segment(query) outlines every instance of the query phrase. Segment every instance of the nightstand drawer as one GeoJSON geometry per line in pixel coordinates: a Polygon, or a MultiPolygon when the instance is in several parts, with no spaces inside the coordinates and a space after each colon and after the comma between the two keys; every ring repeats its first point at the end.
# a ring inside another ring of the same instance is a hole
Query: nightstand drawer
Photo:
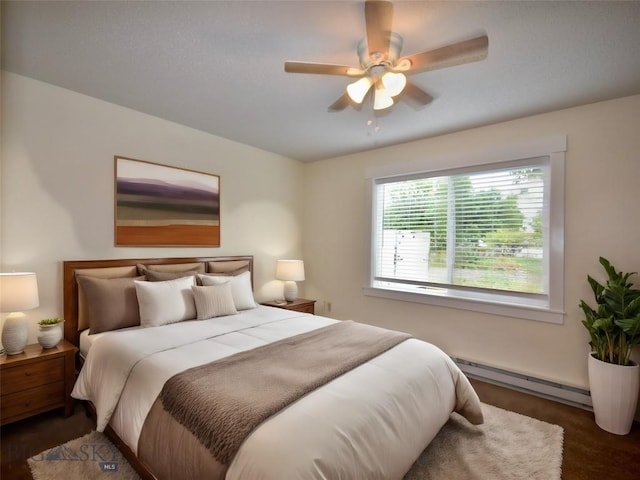
{"type": "Polygon", "coordinates": [[[276,300],[263,302],[263,305],[299,312],[304,313],[315,314],[315,310],[314,306],[317,300],[312,300],[301,298],[299,298],[293,301],[289,301],[285,302],[276,300]]]}
{"type": "Polygon", "coordinates": [[[64,379],[64,358],[60,357],[43,361],[35,362],[23,365],[17,365],[11,368],[4,368],[0,377],[0,391],[3,396],[3,401],[5,395],[62,380],[64,379]]]}
{"type": "Polygon", "coordinates": [[[46,410],[50,407],[63,406],[65,401],[64,386],[64,381],[61,380],[55,383],[50,383],[46,385],[10,394],[3,394],[1,399],[0,412],[1,419],[11,419],[12,417],[23,416],[28,412],[46,410]]]}
{"type": "Polygon", "coordinates": [[[288,310],[301,312],[303,313],[307,313],[314,314],[315,312],[314,305],[312,302],[311,304],[299,305],[292,306],[288,308],[288,310]]]}

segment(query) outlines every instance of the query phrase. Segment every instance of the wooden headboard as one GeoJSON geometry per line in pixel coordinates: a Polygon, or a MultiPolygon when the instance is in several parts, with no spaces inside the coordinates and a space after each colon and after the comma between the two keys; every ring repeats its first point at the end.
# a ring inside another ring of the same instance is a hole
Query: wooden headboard
{"type": "Polygon", "coordinates": [[[79,320],[79,292],[76,274],[76,270],[122,267],[134,267],[139,264],[148,265],[163,265],[188,263],[229,262],[243,261],[247,262],[251,275],[251,281],[253,286],[253,256],[222,256],[218,257],[198,257],[164,258],[124,259],[63,261],[63,279],[64,325],[64,339],[79,347],[80,332],[78,328],[79,320]]]}

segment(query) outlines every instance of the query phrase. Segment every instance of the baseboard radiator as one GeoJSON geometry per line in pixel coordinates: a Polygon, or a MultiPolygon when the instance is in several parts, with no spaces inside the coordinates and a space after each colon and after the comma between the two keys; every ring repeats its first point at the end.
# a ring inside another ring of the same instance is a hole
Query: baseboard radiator
{"type": "Polygon", "coordinates": [[[495,384],[545,398],[585,409],[592,410],[590,391],[529,376],[459,358],[453,357],[451,358],[468,377],[495,384]]]}

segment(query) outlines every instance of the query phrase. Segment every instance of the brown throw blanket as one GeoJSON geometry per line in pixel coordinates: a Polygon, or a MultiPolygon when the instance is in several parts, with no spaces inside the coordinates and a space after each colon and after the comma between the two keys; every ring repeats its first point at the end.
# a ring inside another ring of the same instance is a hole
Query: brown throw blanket
{"type": "Polygon", "coordinates": [[[349,321],[338,323],[233,355],[214,362],[187,370],[169,379],[165,384],[160,395],[164,409],[189,430],[213,455],[222,464],[228,466],[245,438],[261,423],[302,396],[411,337],[407,334],[349,321]]]}

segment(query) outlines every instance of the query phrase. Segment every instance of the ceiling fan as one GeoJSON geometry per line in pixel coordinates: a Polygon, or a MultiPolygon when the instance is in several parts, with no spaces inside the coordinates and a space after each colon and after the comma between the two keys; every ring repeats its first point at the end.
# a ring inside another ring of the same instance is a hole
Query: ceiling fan
{"type": "Polygon", "coordinates": [[[360,105],[368,94],[375,110],[381,110],[394,105],[394,97],[401,98],[418,110],[434,100],[429,94],[406,79],[406,75],[478,61],[485,59],[488,53],[488,37],[484,35],[436,49],[400,57],[403,41],[400,35],[392,31],[393,5],[390,1],[367,0],[364,5],[366,28],[366,38],[360,41],[357,48],[360,66],[354,67],[341,65],[307,62],[285,61],[285,72],[294,73],[341,75],[359,79],[348,85],[344,94],[329,107],[329,111],[339,111],[344,109],[350,104],[356,106],[360,105]]]}

